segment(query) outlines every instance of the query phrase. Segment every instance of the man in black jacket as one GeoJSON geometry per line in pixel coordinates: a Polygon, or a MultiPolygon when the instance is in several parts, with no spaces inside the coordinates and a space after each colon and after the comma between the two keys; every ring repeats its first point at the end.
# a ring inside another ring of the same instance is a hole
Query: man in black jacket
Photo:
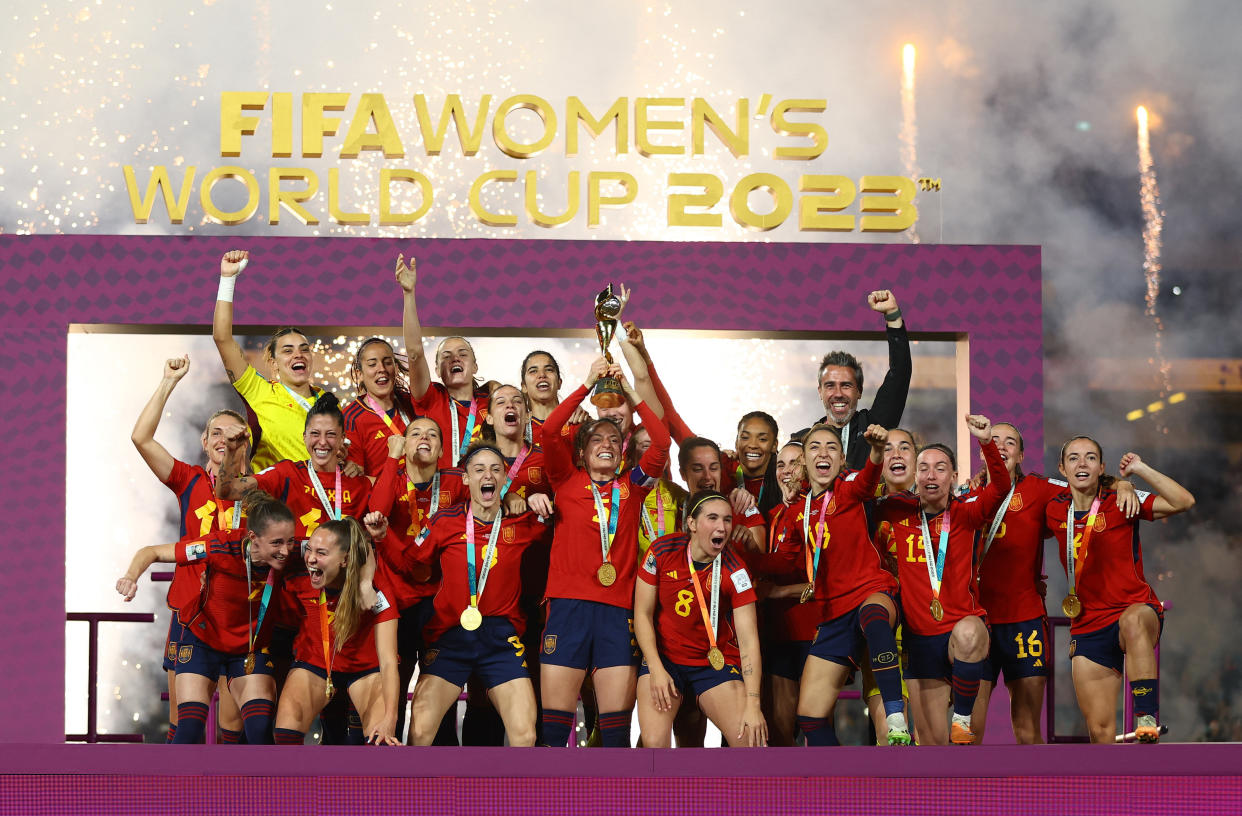
{"type": "MultiPolygon", "coordinates": [[[[908,394],[912,371],[909,340],[900,308],[893,293],[887,289],[870,292],[867,299],[869,308],[884,315],[889,353],[889,367],[886,377],[877,392],[870,408],[857,409],[863,390],[864,379],[862,367],[854,356],[844,351],[832,351],[822,359],[818,374],[818,392],[827,414],[817,421],[832,424],[840,430],[847,468],[862,469],[870,449],[861,436],[868,426],[876,423],[890,430],[900,424],[908,394]]],[[[800,439],[803,431],[794,436],[800,439]]]]}

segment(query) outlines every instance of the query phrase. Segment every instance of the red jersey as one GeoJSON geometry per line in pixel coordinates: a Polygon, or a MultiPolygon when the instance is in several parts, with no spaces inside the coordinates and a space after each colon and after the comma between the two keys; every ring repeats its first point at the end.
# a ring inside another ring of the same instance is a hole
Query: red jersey
{"type": "MultiPolygon", "coordinates": [[[[1101,504],[1084,555],[1080,550],[1089,510],[1075,511],[1075,550],[1081,562],[1076,568],[1076,593],[1080,598],[1083,610],[1071,623],[1071,635],[1085,634],[1101,629],[1117,621],[1126,608],[1134,604],[1160,604],[1159,599],[1144,577],[1138,520],[1152,521],[1155,494],[1146,494],[1137,519],[1126,519],[1116,503],[1116,491],[1100,489],[1101,504]]],[[[1047,504],[1045,524],[1056,538],[1062,567],[1066,568],[1066,529],[1068,512],[1072,505],[1071,493],[1066,490],[1047,504]]]]}
{"type": "Polygon", "coordinates": [[[407,424],[406,417],[395,406],[392,411],[381,414],[376,412],[366,403],[365,398],[357,398],[342,408],[345,435],[349,442],[348,460],[361,466],[368,477],[376,478],[388,455],[388,437],[404,435],[407,424]]]}
{"type": "MultiPolygon", "coordinates": [[[[761,635],[765,642],[793,642],[814,640],[819,624],[825,620],[824,602],[820,596],[814,596],[805,603],[800,603],[798,598],[768,598],[759,603],[761,635]]],[[[779,551],[778,539],[785,514],[796,510],[779,502],[769,513],[768,520],[769,533],[766,552],[758,555],[748,551],[741,556],[756,580],[769,582],[777,586],[784,586],[806,582],[805,562],[799,562],[788,553],[779,551]]]]}
{"type": "MultiPolygon", "coordinates": [[[[378,667],[379,660],[375,644],[374,628],[378,622],[395,621],[399,616],[396,608],[390,601],[389,589],[381,573],[377,571],[373,584],[379,596],[376,607],[363,611],[359,618],[357,629],[343,646],[337,651],[333,622],[341,591],[327,588],[323,591],[328,619],[328,657],[331,661],[333,671],[346,672],[360,672],[378,667]]],[[[300,619],[293,649],[295,659],[326,670],[321,616],[324,612],[321,601],[321,592],[312,587],[308,576],[301,575],[289,578],[285,587],[291,605],[300,619]]]]}
{"type": "Polygon", "coordinates": [[[206,565],[205,580],[199,593],[182,606],[180,613],[182,624],[189,627],[196,636],[217,651],[231,655],[246,654],[250,649],[251,626],[256,630],[255,651],[266,647],[274,624],[283,584],[283,572],[271,569],[265,564],[251,564],[248,583],[247,559],[242,542],[248,534],[244,531],[234,530],[214,533],[204,538],[183,540],[175,545],[176,563],[182,565],[201,563],[206,565]],[[261,615],[261,604],[269,576],[272,584],[267,613],[261,615]]]}
{"type": "Polygon", "coordinates": [[[639,403],[637,410],[649,430],[651,444],[638,465],[607,483],[596,486],[609,517],[618,513],[615,534],[609,553],[609,562],[616,568],[617,578],[608,588],[600,584],[597,574],[603,560],[600,535],[601,524],[607,524],[597,513],[590,474],[575,466],[572,442],[561,436],[558,431],[587,394],[586,386],[581,386],[560,404],[546,422],[544,452],[547,475],[555,493],[555,504],[558,516],[550,557],[547,591],[547,597],[594,601],[632,610],[634,583],[638,569],[638,532],[643,501],[664,471],[671,441],[667,430],[646,403],[639,403]],[[614,483],[618,489],[618,507],[612,507],[611,493],[614,483]]]}
{"type": "MultiPolygon", "coordinates": [[[[657,539],[650,548],[638,577],[657,589],[657,604],[654,617],[659,653],[663,659],[683,666],[707,666],[710,640],[691,574],[687,553],[689,534],[675,533],[657,539]]],[[[756,602],[756,597],[748,571],[730,548],[726,547],[721,555],[717,632],[717,646],[723,653],[727,662],[735,665],[741,660],[733,621],[733,610],[756,602]]],[[[693,564],[709,615],[713,563],[693,564]]]]}
{"type": "MultiPolygon", "coordinates": [[[[463,402],[453,399],[444,385],[438,382],[431,382],[422,398],[414,401],[414,408],[418,415],[428,417],[436,422],[441,432],[442,452],[438,465],[442,469],[456,466],[457,455],[461,448],[461,437],[465,434],[469,424],[470,402],[463,402]],[[454,411],[458,422],[457,438],[454,439],[452,420],[454,411]]],[[[487,388],[481,385],[475,387],[473,401],[476,407],[474,424],[468,440],[475,441],[481,438],[482,428],[486,419],[490,400],[487,388]]]]}
{"type": "MultiPolygon", "coordinates": [[[[295,516],[295,536],[303,540],[308,539],[319,525],[331,519],[310,479],[307,461],[282,460],[254,476],[259,487],[286,504],[295,516]]],[[[342,474],[342,515],[361,519],[368,511],[368,501],[372,486],[370,480],[364,476],[352,477],[342,474]]],[[[332,472],[316,472],[331,506],[336,507],[336,473],[332,472]]]]}
{"type": "MultiPolygon", "coordinates": [[[[990,622],[997,624],[1022,622],[1046,615],[1045,602],[1038,589],[1043,569],[1043,540],[1045,536],[1045,510],[1050,501],[1067,487],[1038,475],[1025,474],[1019,481],[990,546],[983,555],[980,573],[980,597],[990,622]]],[[[989,518],[980,530],[980,547],[985,546],[993,521],[989,518]]]]}
{"type": "MultiPolygon", "coordinates": [[[[164,484],[177,495],[181,519],[179,539],[200,538],[233,526],[236,503],[219,499],[215,494],[213,480],[204,468],[174,459],[171,472],[164,484]]],[[[167,606],[175,611],[198,594],[206,564],[197,563],[175,567],[173,579],[168,589],[167,606]]]]}
{"type": "MultiPolygon", "coordinates": [[[[532,416],[530,419],[531,441],[536,447],[542,447],[543,443],[543,427],[545,420],[539,419],[532,416]]],[[[580,423],[566,423],[561,428],[560,435],[567,438],[571,446],[578,430],[581,426],[580,423]]]]}
{"type": "MultiPolygon", "coordinates": [[[[443,576],[433,602],[433,615],[424,630],[424,643],[433,643],[445,632],[459,625],[460,615],[470,604],[466,529],[467,507],[462,504],[437,513],[425,531],[404,551],[408,570],[418,564],[439,563],[443,576]]],[[[479,610],[484,617],[506,617],[520,636],[525,630],[525,620],[519,604],[521,592],[521,566],[525,550],[542,534],[544,526],[532,512],[514,516],[504,516],[484,591],[478,600],[479,610]]],[[[474,519],[476,578],[481,576],[484,555],[493,523],[474,519]]]]}
{"type": "MultiPolygon", "coordinates": [[[[947,509],[950,521],[939,600],[943,608],[943,619],[937,622],[929,609],[933,598],[927,561],[924,552],[920,520],[920,504],[916,494],[909,492],[888,495],[877,501],[875,515],[878,523],[889,523],[898,548],[897,560],[904,619],[913,633],[925,636],[949,632],[957,621],[969,615],[987,616],[978,596],[978,561],[975,548],[976,534],[992,517],[1010,486],[1010,478],[996,446],[989,440],[980,446],[989,475],[989,484],[973,496],[951,496],[947,509]]],[[[934,557],[939,551],[939,540],[945,516],[943,512],[927,519],[934,557]]]]}
{"type": "Polygon", "coordinates": [[[810,516],[806,514],[807,496],[804,491],[782,515],[775,539],[778,554],[784,556],[801,580],[805,582],[807,553],[813,554],[813,542],[817,541],[821,550],[818,567],[814,575],[815,595],[824,604],[822,621],[835,619],[858,608],[869,595],[878,592],[896,593],[899,584],[884,568],[883,558],[870,538],[864,505],[872,496],[881,476],[881,466],[868,459],[862,471],[848,471],[839,475],[832,485],[832,495],[824,507],[825,492],[810,497],[810,516]]]}

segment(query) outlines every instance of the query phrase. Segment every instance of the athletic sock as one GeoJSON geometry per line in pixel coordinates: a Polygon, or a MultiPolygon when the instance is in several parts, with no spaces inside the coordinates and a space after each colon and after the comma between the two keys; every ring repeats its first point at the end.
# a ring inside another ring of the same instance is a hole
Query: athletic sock
{"type": "Polygon", "coordinates": [[[241,713],[246,739],[249,745],[273,744],[272,731],[275,712],[275,704],[272,700],[260,699],[253,699],[241,706],[241,713]]]}
{"type": "Polygon", "coordinates": [[[631,747],[632,709],[599,714],[599,725],[601,733],[603,747],[631,747]]]}
{"type": "Polygon", "coordinates": [[[304,744],[305,736],[305,732],[294,729],[276,727],[274,730],[275,744],[280,745],[300,745],[304,744]]]}
{"type": "Polygon", "coordinates": [[[980,661],[970,662],[959,659],[954,662],[952,670],[953,708],[953,714],[963,716],[967,725],[978,693],[980,681],[983,675],[986,661],[980,661]]]}
{"type": "Polygon", "coordinates": [[[1157,716],[1159,704],[1159,682],[1157,678],[1134,680],[1130,682],[1135,717],[1145,715],[1157,716]]]}
{"type": "Polygon", "coordinates": [[[575,712],[544,708],[542,715],[542,723],[545,745],[553,747],[567,747],[574,720],[575,712]]]}
{"type": "Polygon", "coordinates": [[[220,744],[241,744],[242,732],[221,727],[220,730],[220,744]]]}
{"type": "Polygon", "coordinates": [[[169,727],[166,734],[165,744],[172,744],[177,730],[177,723],[172,723],[169,727]]]}
{"type": "Polygon", "coordinates": [[[868,646],[872,673],[882,698],[886,715],[905,712],[901,686],[900,662],[894,632],[888,622],[888,612],[882,605],[873,603],[862,606],[859,615],[860,624],[868,646]]]}
{"type": "Polygon", "coordinates": [[[840,746],[835,730],[835,723],[829,718],[820,718],[797,715],[796,719],[799,730],[803,733],[807,746],[817,747],[822,746],[840,746]]]}
{"type": "Polygon", "coordinates": [[[204,741],[206,722],[209,708],[208,704],[199,702],[182,702],[177,705],[178,721],[173,742],[177,744],[199,744],[204,741]]]}
{"type": "Polygon", "coordinates": [[[360,715],[351,702],[349,708],[347,721],[346,744],[356,746],[365,744],[365,736],[363,730],[363,724],[360,715]]]}

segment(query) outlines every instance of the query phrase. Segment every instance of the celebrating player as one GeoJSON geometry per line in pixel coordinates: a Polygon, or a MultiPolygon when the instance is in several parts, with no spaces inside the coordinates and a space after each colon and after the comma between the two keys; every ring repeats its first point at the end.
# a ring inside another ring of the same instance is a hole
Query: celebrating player
{"type": "Polygon", "coordinates": [[[276,381],[267,381],[247,362],[241,347],[233,337],[233,296],[237,278],[248,263],[248,251],[232,249],[222,257],[220,265],[220,283],[213,319],[213,338],[230,382],[246,403],[254,421],[251,429],[255,440],[252,464],[257,471],[283,459],[302,460],[307,454],[303,433],[307,413],[324,392],[311,384],[313,371],[313,357],[310,341],[299,329],[288,327],[277,330],[265,345],[264,357],[276,377],[276,381]]]}
{"type": "MultiPolygon", "coordinates": [[[[1068,580],[1068,594],[1061,607],[1072,620],[1069,651],[1076,694],[1092,743],[1113,743],[1117,700],[1120,693],[1123,660],[1132,691],[1136,723],[1135,736],[1141,742],[1159,741],[1158,705],[1159,691],[1155,653],[1163,625],[1163,607],[1145,578],[1136,520],[1125,519],[1115,491],[1100,487],[1105,468],[1101,446],[1088,436],[1072,437],[1061,449],[1059,469],[1069,483],[1069,491],[1047,505],[1045,524],[1054,533],[1068,580]]],[[[1141,460],[1134,452],[1121,458],[1120,476],[1138,475],[1156,490],[1143,498],[1139,518],[1150,521],[1186,511],[1194,505],[1194,498],[1185,488],[1141,460]]]]}
{"type": "Polygon", "coordinates": [[[250,745],[271,744],[276,690],[272,663],[266,651],[271,632],[270,603],[281,588],[285,566],[296,545],[294,518],[288,507],[260,490],[249,490],[242,498],[249,530],[226,530],[172,544],[143,547],[136,553],[127,572],[116,582],[116,590],[129,602],[135,595],[138,578],[154,563],[206,563],[202,589],[195,598],[181,607],[182,628],[178,641],[176,681],[178,704],[178,726],[173,743],[195,744],[203,741],[212,687],[218,677],[227,676],[229,690],[240,708],[246,740],[250,745]]]}
{"type": "MultiPolygon", "coordinates": [[[[361,716],[366,741],[375,744],[399,744],[395,731],[399,701],[396,609],[389,603],[386,582],[374,573],[376,565],[370,537],[355,519],[347,517],[320,525],[312,534],[305,553],[307,574],[289,577],[285,585],[301,621],[294,648],[296,659],[281,691],[275,726],[275,743],[301,745],[306,731],[337,690],[345,691],[361,716]]],[[[382,536],[386,525],[377,525],[374,532],[382,536]]]]}
{"type": "Polygon", "coordinates": [[[358,388],[357,396],[342,409],[345,434],[349,444],[348,455],[349,461],[356,463],[372,480],[376,479],[388,455],[387,439],[404,433],[407,423],[414,415],[408,382],[408,368],[389,343],[378,337],[370,337],[358,348],[351,365],[352,376],[358,388]]]}
{"type": "Polygon", "coordinates": [[[889,494],[877,503],[876,518],[889,524],[898,546],[898,567],[909,664],[907,678],[915,724],[921,744],[947,744],[951,738],[943,713],[948,708],[951,676],[953,707],[951,737],[953,744],[970,744],[975,739],[970,726],[971,715],[990,646],[984,611],[978,600],[974,537],[981,526],[992,517],[1010,486],[1009,474],[991,437],[991,425],[985,416],[967,415],[967,428],[979,440],[990,483],[977,494],[960,499],[952,494],[957,481],[956,459],[951,449],[938,442],[922,447],[916,465],[916,493],[889,494]]]}
{"type": "Polygon", "coordinates": [[[691,695],[732,746],[766,746],[767,728],[760,706],[761,672],[754,592],[747,570],[729,546],[733,512],[728,498],[718,492],[700,492],[690,499],[686,533],[671,534],[654,542],[639,573],[634,602],[634,631],[644,658],[638,681],[638,708],[643,747],[669,747],[672,725],[684,696],[691,695]]]}
{"type": "Polygon", "coordinates": [[[416,412],[432,418],[443,431],[448,431],[449,436],[444,445],[439,466],[443,468],[456,466],[469,444],[480,436],[482,425],[488,409],[490,384],[483,384],[474,377],[479,369],[473,348],[465,338],[458,336],[445,337],[439,343],[435,356],[440,382],[432,382],[429,363],[422,349],[422,328],[417,308],[415,259],[411,258],[408,267],[403,256],[399,255],[396,264],[395,277],[403,292],[403,332],[409,360],[410,391],[416,412]]]}
{"type": "Polygon", "coordinates": [[[642,502],[664,470],[671,439],[654,410],[641,400],[619,368],[600,357],[593,363],[585,383],[556,408],[544,425],[544,452],[548,478],[554,489],[557,520],[548,573],[548,608],[541,653],[543,742],[552,746],[566,746],[580,690],[588,670],[593,670],[602,740],[605,747],[629,747],[631,713],[635,698],[637,653],[632,642],[633,586],[638,568],[637,537],[642,502]],[[601,376],[617,377],[651,435],[652,444],[636,467],[617,473],[622,455],[622,436],[615,422],[605,418],[586,423],[578,431],[573,449],[559,431],[601,376]]]}
{"type": "Polygon", "coordinates": [[[869,426],[862,435],[872,451],[862,472],[843,472],[844,455],[836,427],[827,424],[814,426],[803,439],[808,489],[783,515],[777,535],[778,553],[792,555],[792,565],[799,567],[809,584],[801,599],[804,603],[817,598],[821,619],[802,674],[798,700],[798,724],[809,745],[837,745],[830,717],[836,700],[851,671],[862,663],[864,646],[883,699],[889,745],[909,745],[910,737],[902,699],[900,666],[894,632],[898,617],[897,580],[883,568],[883,559],[868,535],[864,503],[872,498],[878,483],[887,433],[880,425],[869,426]]]}
{"type": "MultiPolygon", "coordinates": [[[[224,429],[234,425],[244,425],[244,420],[231,410],[219,410],[210,416],[199,440],[207,459],[206,466],[191,465],[176,459],[154,437],[161,416],[174,388],[189,371],[190,361],[187,356],[166,360],[161,382],[137,420],[131,438],[139,453],[157,478],[176,494],[182,512],[179,539],[199,538],[212,533],[241,526],[241,510],[239,504],[224,502],[215,495],[216,477],[226,449],[223,441],[224,429]]],[[[163,665],[167,675],[170,713],[170,726],[167,741],[171,743],[177,728],[175,675],[178,637],[181,629],[178,609],[198,593],[205,565],[200,563],[175,567],[167,598],[170,620],[163,665]]],[[[219,718],[223,743],[240,742],[242,722],[231,694],[220,696],[219,718]]]]}
{"type": "Polygon", "coordinates": [[[510,746],[532,746],[535,740],[536,703],[520,637],[525,625],[519,605],[522,557],[532,541],[542,534],[542,525],[531,512],[512,516],[504,514],[501,496],[506,472],[505,460],[494,446],[478,442],[469,448],[462,460],[464,481],[469,491],[469,502],[437,512],[424,532],[405,550],[409,565],[439,563],[443,576],[434,601],[434,613],[424,632],[427,643],[414,696],[410,740],[415,745],[431,745],[445,713],[456,701],[471,674],[481,678],[503,722],[510,746]]]}

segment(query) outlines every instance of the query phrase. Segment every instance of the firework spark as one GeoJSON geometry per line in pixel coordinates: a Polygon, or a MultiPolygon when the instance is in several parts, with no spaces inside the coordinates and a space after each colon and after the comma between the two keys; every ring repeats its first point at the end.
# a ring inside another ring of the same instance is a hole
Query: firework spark
{"type": "MultiPolygon", "coordinates": [[[[900,132],[901,156],[906,176],[912,179],[917,179],[919,175],[917,164],[917,129],[915,99],[915,69],[916,51],[914,45],[907,43],[902,49],[902,74],[901,85],[902,123],[900,132]]],[[[907,232],[912,243],[920,243],[916,225],[912,225],[907,232]]]]}
{"type": "MultiPolygon", "coordinates": [[[[1147,108],[1139,106],[1136,112],[1138,125],[1137,134],[1139,165],[1141,177],[1141,203],[1144,216],[1143,242],[1144,246],[1144,258],[1143,267],[1146,284],[1146,314],[1152,318],[1155,332],[1154,338],[1155,356],[1149,361],[1158,366],[1160,374],[1161,398],[1165,397],[1171,392],[1170,371],[1171,367],[1163,352],[1163,323],[1156,308],[1160,282],[1163,217],[1160,206],[1158,185],[1151,151],[1147,108]]],[[[1156,420],[1158,429],[1163,433],[1167,433],[1167,426],[1157,413],[1156,420]]]]}

